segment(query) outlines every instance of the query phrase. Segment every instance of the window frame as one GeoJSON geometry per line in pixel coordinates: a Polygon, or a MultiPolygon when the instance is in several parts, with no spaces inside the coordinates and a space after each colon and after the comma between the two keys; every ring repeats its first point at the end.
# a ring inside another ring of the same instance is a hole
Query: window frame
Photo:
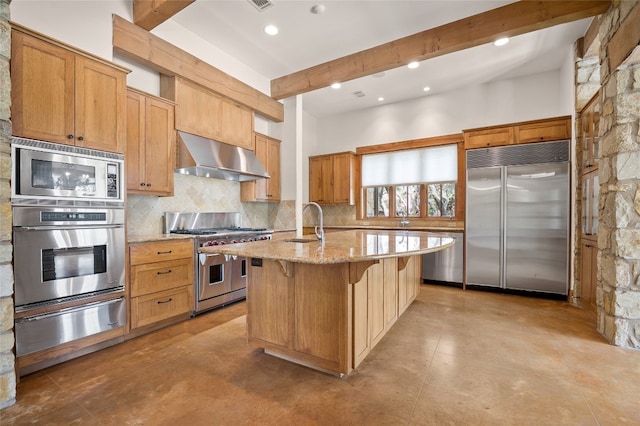
{"type": "Polygon", "coordinates": [[[403,141],[356,148],[356,180],[358,198],[356,196],[356,219],[363,220],[397,221],[401,216],[395,216],[395,185],[380,185],[389,187],[389,217],[383,216],[367,216],[366,195],[366,187],[362,186],[361,180],[362,160],[363,155],[446,145],[457,145],[458,168],[457,173],[455,204],[455,216],[441,216],[433,217],[427,216],[428,209],[427,190],[428,183],[420,183],[420,216],[413,216],[408,218],[439,221],[464,220],[466,169],[466,160],[463,133],[450,135],[403,141]]]}

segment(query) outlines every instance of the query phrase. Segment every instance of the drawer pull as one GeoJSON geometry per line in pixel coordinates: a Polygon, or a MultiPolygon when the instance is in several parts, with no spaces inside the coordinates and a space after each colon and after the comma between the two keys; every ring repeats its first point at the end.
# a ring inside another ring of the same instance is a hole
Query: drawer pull
{"type": "Polygon", "coordinates": [[[158,255],[163,254],[171,254],[172,252],[172,250],[167,250],[169,251],[158,251],[157,253],[158,255]]]}
{"type": "Polygon", "coordinates": [[[168,274],[172,272],[172,271],[170,268],[168,271],[164,272],[157,272],[157,276],[158,275],[168,274]]]}
{"type": "Polygon", "coordinates": [[[157,304],[163,304],[172,302],[172,298],[167,299],[169,300],[162,301],[158,301],[157,304]]]}

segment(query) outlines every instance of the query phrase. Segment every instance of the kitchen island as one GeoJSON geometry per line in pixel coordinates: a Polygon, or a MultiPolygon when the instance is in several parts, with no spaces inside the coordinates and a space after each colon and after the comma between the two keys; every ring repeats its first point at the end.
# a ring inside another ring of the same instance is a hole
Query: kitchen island
{"type": "Polygon", "coordinates": [[[215,254],[247,256],[247,333],[249,342],[265,349],[266,353],[339,376],[347,374],[359,365],[416,297],[421,279],[421,255],[451,247],[455,241],[426,232],[378,230],[351,230],[325,234],[325,241],[319,241],[313,237],[298,239],[262,241],[200,248],[200,255],[215,254]]]}

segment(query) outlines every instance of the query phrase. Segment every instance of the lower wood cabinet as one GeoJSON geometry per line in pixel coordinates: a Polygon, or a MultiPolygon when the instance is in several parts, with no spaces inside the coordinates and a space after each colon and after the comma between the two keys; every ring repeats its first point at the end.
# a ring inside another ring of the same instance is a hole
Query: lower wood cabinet
{"type": "Polygon", "coordinates": [[[159,241],[129,244],[130,268],[130,323],[132,331],[140,328],[151,331],[154,325],[164,325],[172,319],[179,320],[188,318],[194,306],[194,245],[191,239],[171,241],[159,241]]]}

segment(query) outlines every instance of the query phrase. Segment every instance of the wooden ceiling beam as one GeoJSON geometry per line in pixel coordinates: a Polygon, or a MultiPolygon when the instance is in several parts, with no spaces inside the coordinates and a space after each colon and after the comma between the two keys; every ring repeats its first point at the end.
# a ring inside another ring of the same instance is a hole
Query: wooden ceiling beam
{"type": "Polygon", "coordinates": [[[196,0],[133,0],[133,18],[135,24],[149,31],[172,17],[196,0]]]}
{"type": "Polygon", "coordinates": [[[277,100],[329,86],[335,82],[343,82],[403,66],[412,61],[421,61],[491,42],[500,37],[511,37],[565,23],[601,14],[609,8],[611,1],[535,1],[523,0],[390,42],[274,79],[271,83],[271,96],[277,100]]]}
{"type": "Polygon", "coordinates": [[[277,122],[282,122],[284,118],[284,107],[280,102],[229,75],[185,51],[152,34],[140,27],[114,14],[113,19],[113,36],[112,43],[115,52],[123,56],[163,74],[171,76],[181,76],[232,100],[253,110],[258,114],[277,122]]]}

